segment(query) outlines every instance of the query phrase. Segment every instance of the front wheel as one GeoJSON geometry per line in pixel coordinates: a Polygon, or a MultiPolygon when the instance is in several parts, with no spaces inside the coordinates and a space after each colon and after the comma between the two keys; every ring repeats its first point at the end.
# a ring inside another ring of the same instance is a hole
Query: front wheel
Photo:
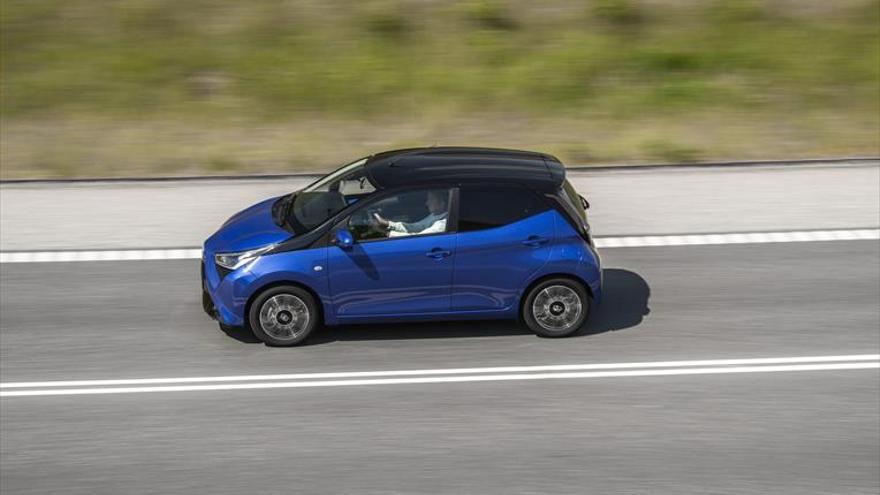
{"type": "Polygon", "coordinates": [[[590,312],[590,300],[584,287],[580,282],[564,278],[553,278],[540,283],[531,289],[526,296],[522,309],[523,320],[532,331],[541,337],[564,337],[575,333],[584,323],[590,312]]]}
{"type": "Polygon", "coordinates": [[[277,286],[269,289],[260,294],[252,303],[249,313],[249,323],[254,335],[265,343],[276,346],[292,346],[300,343],[306,339],[318,324],[319,312],[315,299],[306,291],[296,286],[277,286]]]}

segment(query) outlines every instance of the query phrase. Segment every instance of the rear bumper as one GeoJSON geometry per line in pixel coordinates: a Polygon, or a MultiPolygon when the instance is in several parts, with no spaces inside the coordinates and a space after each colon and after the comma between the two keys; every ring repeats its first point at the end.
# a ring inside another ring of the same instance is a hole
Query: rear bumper
{"type": "Polygon", "coordinates": [[[602,300],[604,277],[602,266],[602,262],[597,249],[595,247],[585,244],[584,256],[579,261],[576,270],[577,275],[588,285],[592,298],[592,302],[596,304],[600,304],[602,300]]]}

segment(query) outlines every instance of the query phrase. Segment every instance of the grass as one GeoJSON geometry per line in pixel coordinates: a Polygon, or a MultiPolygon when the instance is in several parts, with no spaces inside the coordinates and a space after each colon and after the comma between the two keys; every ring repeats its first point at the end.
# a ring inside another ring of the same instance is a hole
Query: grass
{"type": "Polygon", "coordinates": [[[801,1],[599,0],[590,2],[396,1],[329,1],[133,0],[0,0],[0,84],[0,176],[5,178],[264,172],[326,169],[351,158],[392,147],[439,144],[491,145],[545,150],[577,164],[880,154],[880,4],[877,0],[801,1]]]}

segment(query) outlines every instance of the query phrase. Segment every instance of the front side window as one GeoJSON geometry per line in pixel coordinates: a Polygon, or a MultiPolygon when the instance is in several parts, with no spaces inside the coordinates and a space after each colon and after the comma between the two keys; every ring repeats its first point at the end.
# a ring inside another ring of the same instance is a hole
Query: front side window
{"type": "Polygon", "coordinates": [[[447,232],[449,227],[448,222],[451,194],[451,188],[434,188],[396,193],[368,205],[353,213],[347,224],[355,239],[359,241],[423,235],[447,232]]]}
{"type": "Polygon", "coordinates": [[[527,189],[513,186],[463,186],[460,190],[460,198],[458,232],[474,231],[503,226],[543,212],[549,209],[546,203],[532,191],[527,189]]]}
{"type": "Polygon", "coordinates": [[[294,195],[289,210],[288,222],[296,234],[307,232],[321,224],[346,207],[370,195],[376,191],[376,187],[369,179],[364,166],[366,159],[362,159],[339,169],[302,190],[294,195]]]}

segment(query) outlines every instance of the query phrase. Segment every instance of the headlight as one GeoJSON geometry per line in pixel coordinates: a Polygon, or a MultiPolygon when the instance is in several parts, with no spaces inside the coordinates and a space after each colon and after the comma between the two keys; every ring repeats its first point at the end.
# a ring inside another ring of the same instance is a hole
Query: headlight
{"type": "Polygon", "coordinates": [[[275,245],[271,245],[247,251],[231,253],[219,253],[215,254],[215,262],[222,267],[230,270],[234,270],[251,262],[258,258],[258,257],[272,249],[275,245]]]}

